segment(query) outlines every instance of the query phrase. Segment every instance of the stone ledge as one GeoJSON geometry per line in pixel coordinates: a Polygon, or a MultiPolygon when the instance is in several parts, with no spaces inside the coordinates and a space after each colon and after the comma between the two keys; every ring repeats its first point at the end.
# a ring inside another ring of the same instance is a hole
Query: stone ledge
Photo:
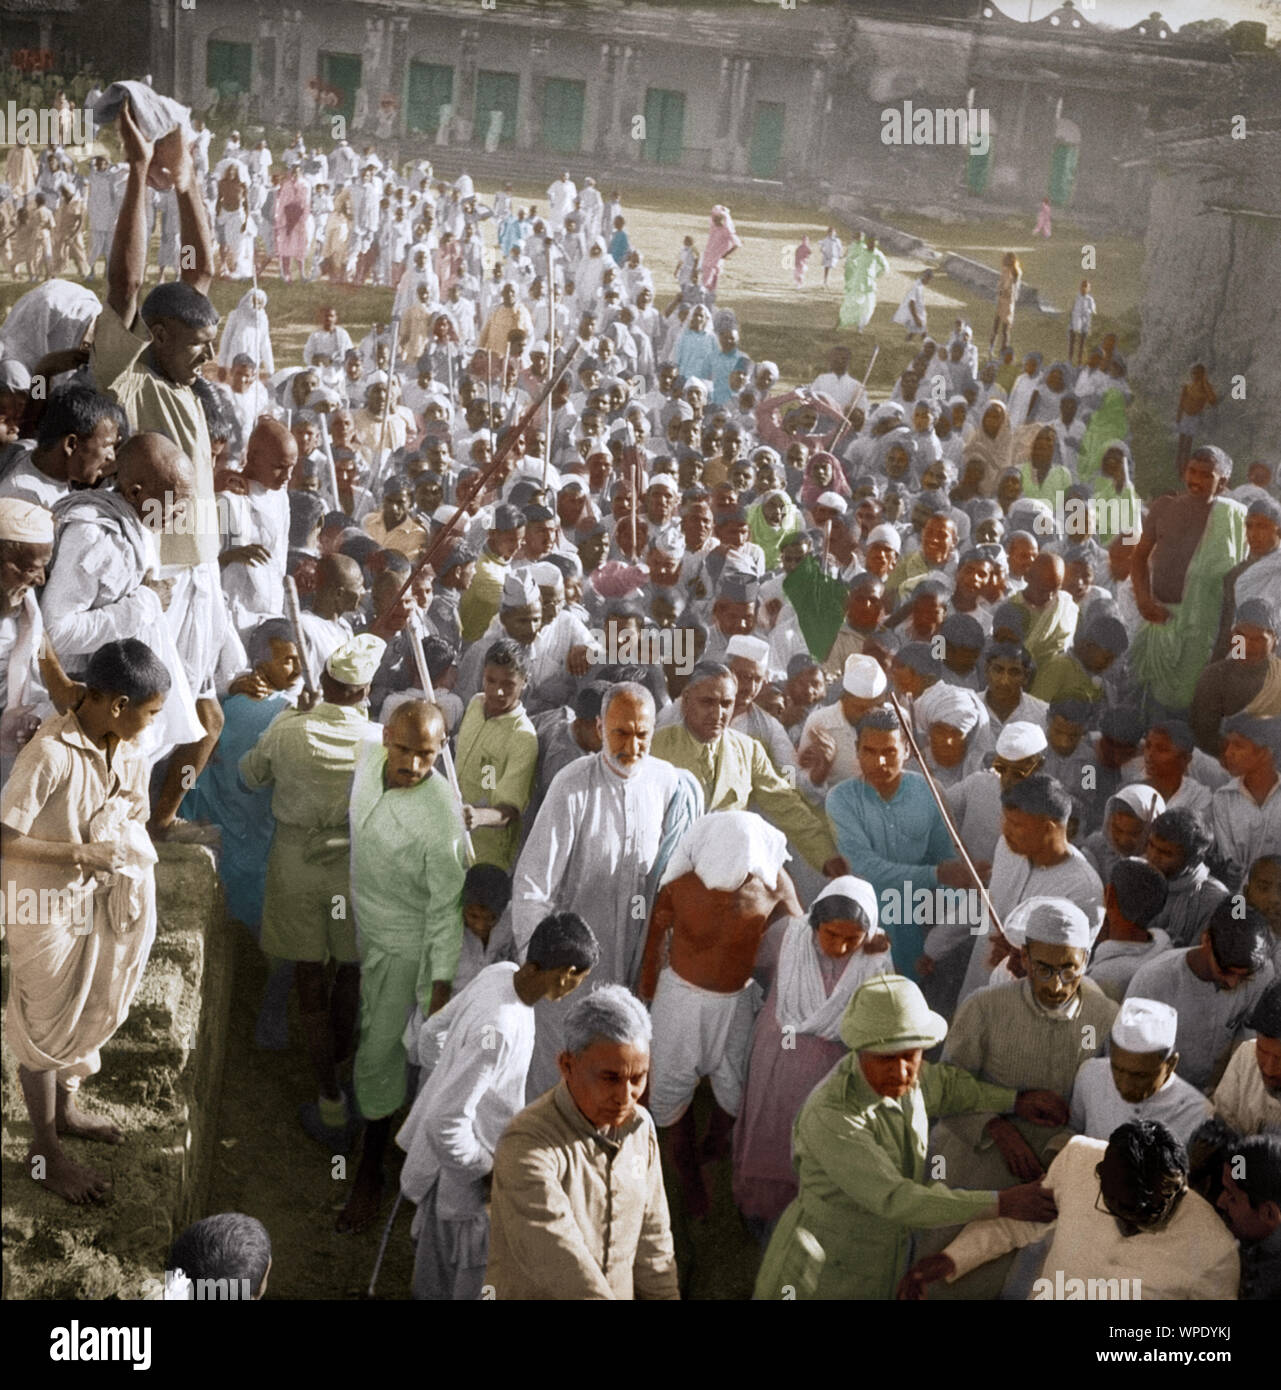
{"type": "Polygon", "coordinates": [[[3,1296],[10,1299],[135,1299],[154,1294],[163,1275],[163,1260],[173,1236],[202,1213],[210,1177],[231,994],[233,953],[213,851],[196,845],[161,844],[157,873],[158,935],[130,1017],[103,1051],[103,1069],[87,1086],[87,1102],[126,1129],[127,1142],[116,1148],[70,1141],[71,1152],[112,1177],[113,1195],[101,1205],[77,1208],[37,1188],[28,1178],[24,1159],[30,1136],[14,1059],[6,1047],[3,1053],[3,1296]]]}

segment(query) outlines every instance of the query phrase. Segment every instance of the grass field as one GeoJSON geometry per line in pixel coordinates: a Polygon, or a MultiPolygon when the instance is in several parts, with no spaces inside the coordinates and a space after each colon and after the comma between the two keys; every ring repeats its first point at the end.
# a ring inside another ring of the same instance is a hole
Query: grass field
{"type": "MultiPolygon", "coordinates": [[[[860,375],[878,342],[881,350],[868,387],[873,400],[885,396],[914,353],[891,316],[923,264],[911,257],[888,255],[890,268],[879,284],[879,306],[862,336],[835,328],[842,286],[839,266],[824,289],[817,245],[828,219],[820,207],[784,207],[772,202],[735,201],[731,207],[743,246],[722,269],[719,303],[737,312],[743,349],[755,359],[771,358],[779,364],[784,385],[803,384],[825,368],[830,347],[843,342],[852,349],[853,371],[860,375]],[[793,285],[792,252],[805,232],[815,249],[803,287],[793,285]]],[[[1015,249],[1024,264],[1025,278],[1059,314],[1020,309],[1015,321],[1016,351],[1039,350],[1049,361],[1066,355],[1067,315],[1081,278],[1090,277],[1099,307],[1094,336],[1116,331],[1124,353],[1137,346],[1143,243],[1114,237],[1093,241],[1065,220],[1056,222],[1053,240],[1032,242],[1029,219],[953,224],[902,214],[892,222],[943,251],[953,251],[996,267],[1004,250],[1015,249]],[[1082,271],[1083,246],[1095,247],[1095,270],[1082,271]]],[[[332,302],[355,340],[390,314],[391,289],[285,283],[271,275],[264,280],[277,367],[298,361],[321,304],[332,302]]],[[[675,287],[673,270],[684,235],[704,244],[712,193],[703,202],[686,191],[622,185],[629,234],[652,270],[660,307],[669,302],[675,287]]],[[[994,304],[940,272],[927,293],[930,328],[945,338],[955,317],[966,317],[982,350],[986,346],[994,304]]],[[[1136,450],[1141,486],[1155,487],[1166,480],[1172,448],[1167,425],[1141,403],[1135,412],[1136,450]]],[[[235,307],[249,285],[218,280],[212,290],[213,301],[223,316],[235,307]]],[[[545,186],[516,186],[515,199],[546,209],[545,186]]],[[[4,311],[30,286],[0,279],[0,311],[4,311]]],[[[476,183],[482,201],[496,190],[482,175],[476,183]]]]}

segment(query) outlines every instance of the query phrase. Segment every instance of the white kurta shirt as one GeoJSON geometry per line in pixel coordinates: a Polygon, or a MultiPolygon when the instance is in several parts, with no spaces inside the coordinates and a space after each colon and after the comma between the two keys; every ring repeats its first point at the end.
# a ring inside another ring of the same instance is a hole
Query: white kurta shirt
{"type": "Polygon", "coordinates": [[[508,961],[487,967],[443,1009],[426,1020],[420,1029],[416,1061],[430,1071],[395,1142],[408,1153],[401,1172],[401,1189],[412,1201],[420,1203],[438,1181],[436,1214],[445,1220],[474,1218],[484,1208],[483,1178],[492,1170],[494,1149],[513,1117],[524,1107],[526,1075],[534,1044],[534,1010],[520,1000],[512,983],[518,966],[508,961]]]}
{"type": "Polygon", "coordinates": [[[1202,1122],[1210,1117],[1213,1109],[1205,1096],[1177,1075],[1171,1075],[1158,1091],[1143,1101],[1131,1104],[1122,1097],[1113,1080],[1109,1058],[1090,1058],[1077,1072],[1072,1091],[1070,1121],[1073,1129],[1091,1138],[1107,1141],[1116,1128],[1131,1121],[1160,1121],[1185,1145],[1202,1122]]]}
{"type": "Polygon", "coordinates": [[[1114,1218],[1098,1202],[1100,1186],[1094,1170],[1108,1148],[1104,1141],[1080,1137],[1072,1138],[1051,1165],[1044,1181],[1058,1207],[1058,1220],[1050,1225],[1000,1218],[970,1223],[946,1249],[957,1269],[948,1282],[1009,1251],[1050,1237],[1050,1246],[1041,1271],[1051,1286],[1034,1285],[1033,1299],[1085,1299],[1089,1294],[1089,1281],[1129,1279],[1128,1296],[1144,1300],[1236,1300],[1240,1274],[1236,1242],[1209,1203],[1193,1192],[1186,1193],[1164,1230],[1123,1237],[1114,1218]]]}

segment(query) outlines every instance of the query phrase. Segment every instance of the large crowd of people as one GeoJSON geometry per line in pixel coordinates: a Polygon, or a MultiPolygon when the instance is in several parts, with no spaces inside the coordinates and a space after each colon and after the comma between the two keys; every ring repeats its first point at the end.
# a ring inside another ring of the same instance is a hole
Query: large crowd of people
{"type": "MultiPolygon", "coordinates": [[[[1007,256],[987,353],[962,318],[932,334],[924,271],[894,316],[918,350],[876,402],[840,347],[816,380],[789,391],[723,300],[742,241],[726,205],[711,208],[704,245],[636,246],[620,198],[562,172],[536,205],[351,148],[225,144],[139,83],[96,94],[118,116],[121,159],[82,169],[59,148],[11,154],[0,207],[0,272],[35,281],[0,325],[0,814],[11,983],[5,1023],[32,1129],[32,1176],[55,1198],[92,1203],[109,1191],[80,1141],[121,1142],[119,1128],[78,1101],[138,990],[157,929],[155,865],[166,841],[214,844],[229,911],[271,962],[254,1036],[261,1049],[305,1048],[316,1090],[297,1099],[317,1164],[354,1157],[339,1230],[371,1228],[389,1208],[388,1173],[414,1207],[415,1298],[679,1298],[669,1202],[705,1221],[717,1164],[760,1251],[757,1298],[1073,1298],[1097,1280],[1134,1280],[1145,1298],[1277,1299],[1281,1289],[1281,497],[1272,462],[1237,463],[1201,432],[1214,394],[1200,368],[1179,399],[1179,491],[1143,499],[1135,488],[1125,362],[1113,335],[1094,340],[1088,282],[1072,313],[1067,362],[1011,353],[1018,259],[1007,256]],[[266,283],[385,286],[386,319],[362,330],[324,306],[298,360],[285,361],[266,283]],[[207,296],[216,277],[251,283],[224,322],[207,296]]],[[[187,1231],[170,1256],[174,1297],[221,1277],[262,1295],[272,1255],[261,1223],[226,1213],[187,1231]]],[[[824,274],[843,274],[842,327],[867,329],[887,260],[872,238],[818,240],[824,274]]]]}

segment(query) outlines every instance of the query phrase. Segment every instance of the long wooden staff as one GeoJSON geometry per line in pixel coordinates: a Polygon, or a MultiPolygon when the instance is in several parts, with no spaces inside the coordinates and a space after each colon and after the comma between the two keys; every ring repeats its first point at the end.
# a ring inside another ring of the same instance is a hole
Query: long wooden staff
{"type": "Polygon", "coordinates": [[[298,594],[293,576],[286,576],[284,580],[284,594],[286,613],[294,635],[294,641],[298,651],[304,691],[310,695],[319,694],[319,689],[311,666],[309,650],[304,638],[298,594]]]}
{"type": "Polygon", "coordinates": [[[327,473],[326,480],[332,496],[334,508],[341,511],[341,503],[339,499],[336,472],[327,422],[328,412],[318,411],[321,438],[327,466],[327,473]]]}
{"type": "Polygon", "coordinates": [[[391,452],[387,447],[386,440],[387,428],[391,407],[393,383],[397,379],[396,358],[398,347],[400,322],[399,317],[392,317],[392,332],[385,398],[380,423],[377,448],[371,474],[370,491],[376,496],[391,452]]]}
{"type": "Polygon", "coordinates": [[[874,344],[873,354],[865,371],[857,395],[845,413],[845,419],[829,447],[829,452],[833,452],[850,423],[850,416],[855,408],[859,406],[867,391],[867,382],[879,354],[879,344],[874,344]]]}
{"type": "MultiPolygon", "coordinates": [[[[581,349],[581,344],[576,343],[559,372],[550,375],[546,385],[501,446],[495,451],[493,459],[481,472],[475,484],[475,490],[478,495],[498,472],[518,440],[523,439],[524,431],[550,394],[558,380],[566,374],[581,349]]],[[[422,556],[410,572],[392,605],[399,602],[410,589],[417,575],[441,553],[445,550],[467,513],[465,506],[458,506],[453,515],[433,537],[422,556]]]]}
{"type": "MultiPolygon", "coordinates": [[[[427,699],[435,703],[434,689],[427,666],[420,635],[413,630],[410,643],[420,689],[425,692],[427,699]]],[[[446,776],[457,800],[460,815],[464,802],[447,738],[442,747],[441,758],[446,776]]],[[[476,857],[470,833],[465,826],[463,832],[468,864],[474,864],[476,857]]]]}
{"type": "Polygon", "coordinates": [[[1001,932],[1001,923],[987,891],[963,842],[944,798],[920,750],[911,727],[911,723],[896,694],[891,690],[888,697],[899,720],[909,748],[917,763],[943,819],[945,826],[961,860],[977,885],[983,905],[991,923],[1001,932]]]}

